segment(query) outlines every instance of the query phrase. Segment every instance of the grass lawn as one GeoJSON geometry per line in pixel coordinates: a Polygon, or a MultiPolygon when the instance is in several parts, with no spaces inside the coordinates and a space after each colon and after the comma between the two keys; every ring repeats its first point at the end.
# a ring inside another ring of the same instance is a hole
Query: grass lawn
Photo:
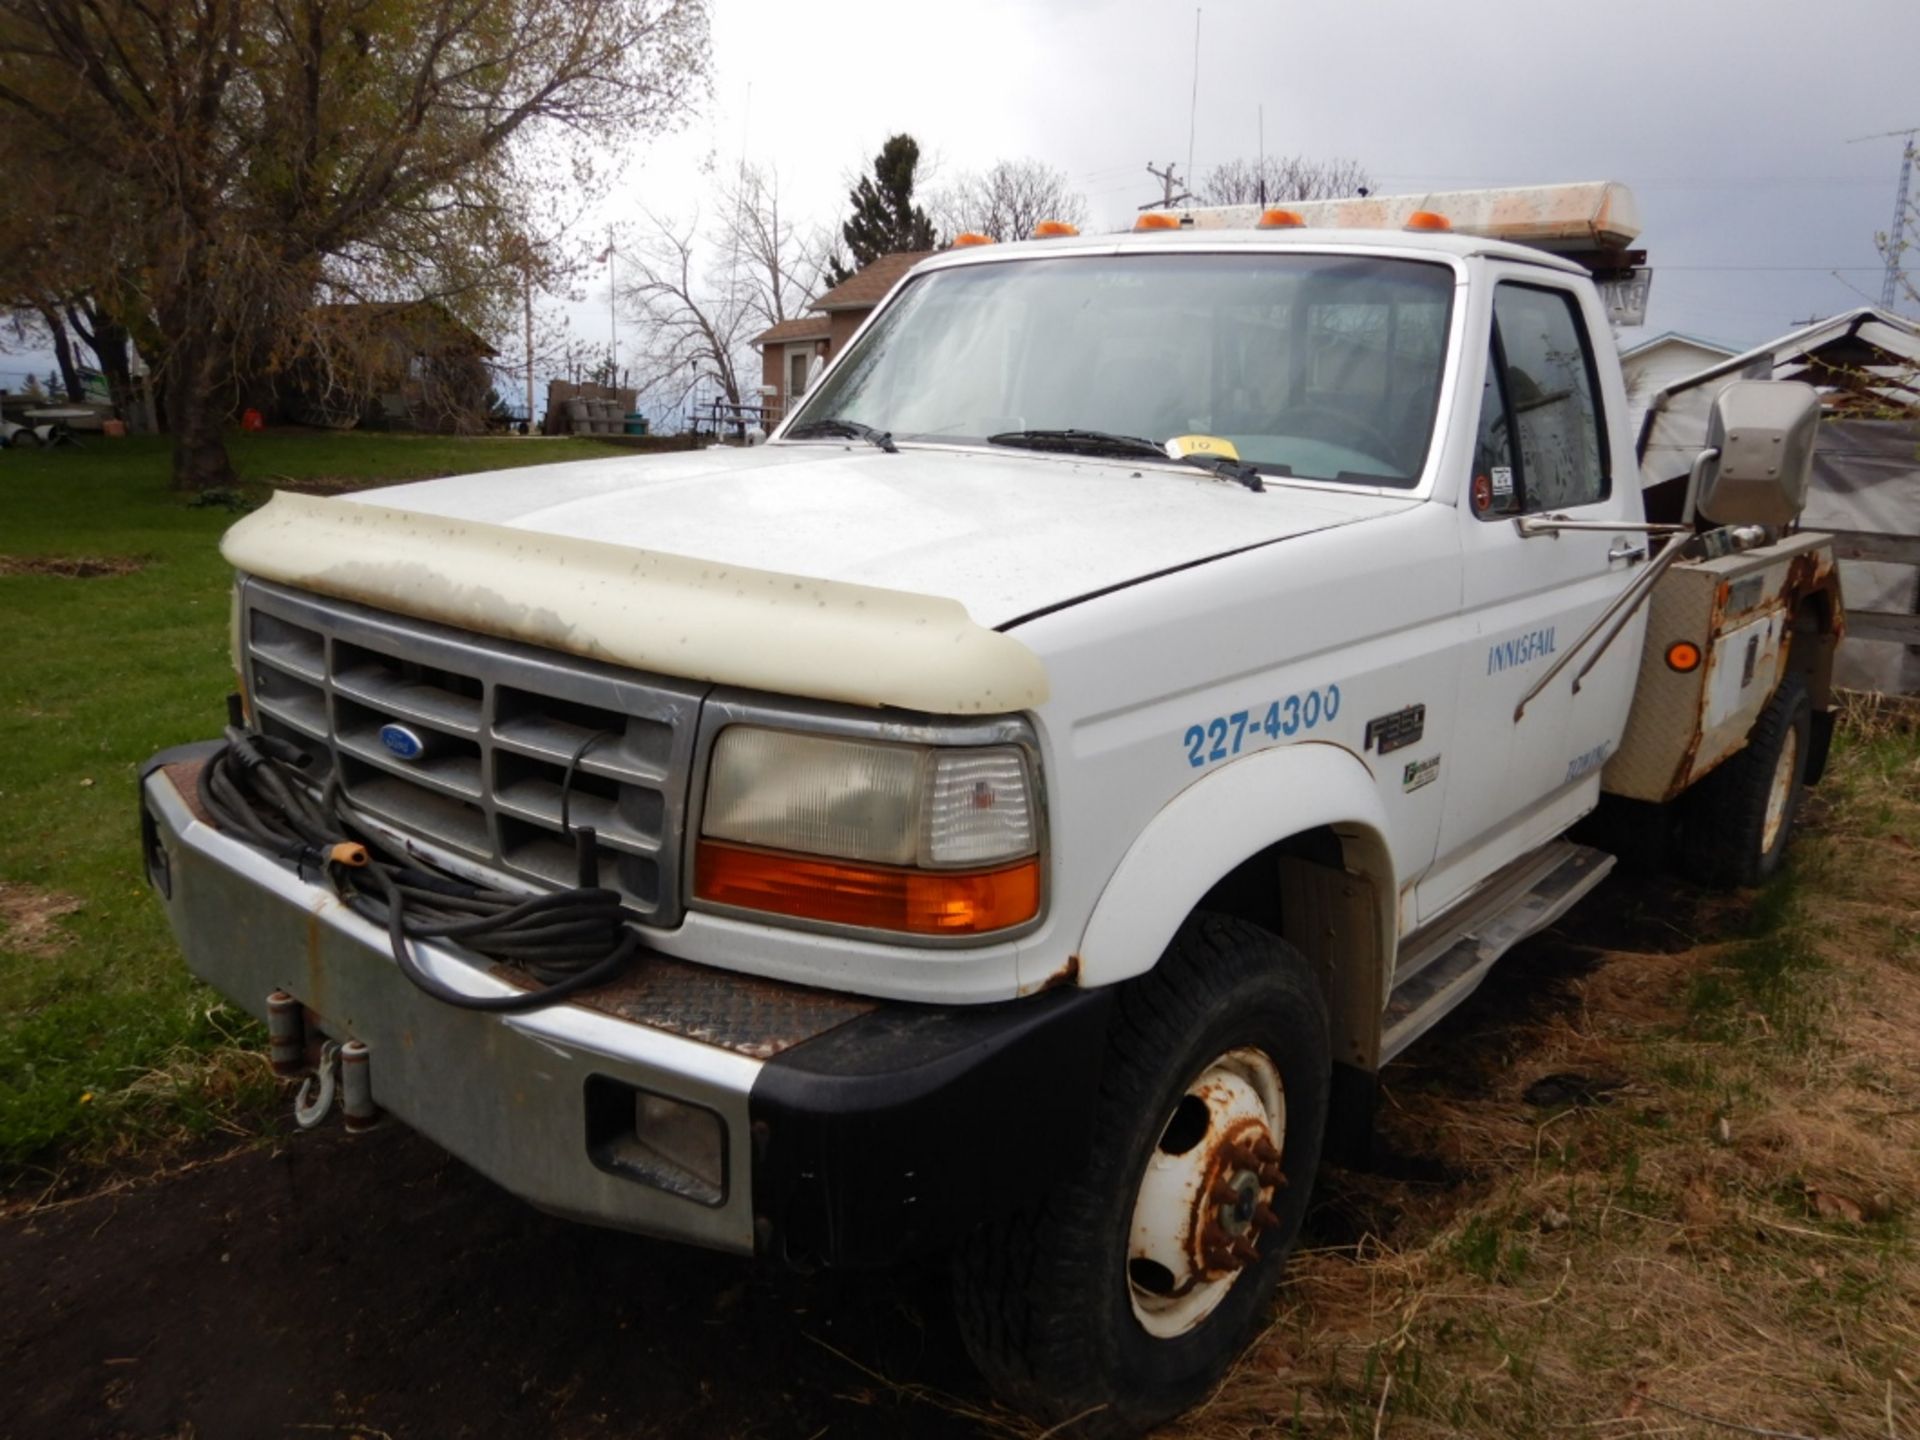
{"type": "MultiPolygon", "coordinates": [[[[99,1157],[181,1127],[238,1126],[272,1093],[258,1064],[219,1060],[246,1028],[242,1017],[188,977],[140,871],[134,803],[135,766],[157,748],[218,734],[232,680],[227,652],[228,571],[217,552],[217,538],[236,516],[224,507],[192,507],[169,489],[166,441],[135,438],[49,451],[0,451],[0,1187],[70,1156],[99,1157]],[[140,569],[92,576],[35,573],[18,562],[43,557],[138,561],[140,569]]],[[[628,453],[593,441],[274,433],[235,436],[229,441],[246,496],[258,500],[275,481],[387,481],[628,453]]]]}

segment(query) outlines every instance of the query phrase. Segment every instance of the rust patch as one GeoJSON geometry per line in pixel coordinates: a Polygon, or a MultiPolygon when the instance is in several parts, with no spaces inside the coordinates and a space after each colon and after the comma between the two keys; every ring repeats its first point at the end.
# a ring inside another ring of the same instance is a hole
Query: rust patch
{"type": "Polygon", "coordinates": [[[79,911],[84,907],[79,897],[22,884],[0,881],[0,941],[8,949],[21,954],[42,958],[57,955],[69,947],[71,939],[56,922],[79,911]]]}
{"type": "Polygon", "coordinates": [[[128,556],[20,556],[0,555],[0,577],[29,575],[81,579],[121,576],[137,572],[145,568],[148,562],[144,558],[128,556]]]}
{"type": "Polygon", "coordinates": [[[181,799],[195,819],[213,829],[219,828],[204,807],[200,798],[199,778],[205,762],[194,760],[165,765],[161,771],[173,785],[181,799]]]}
{"type": "Polygon", "coordinates": [[[1078,985],[1082,968],[1081,958],[1076,954],[1070,954],[1063,966],[1048,976],[1039,987],[1039,994],[1058,988],[1078,985]]]}

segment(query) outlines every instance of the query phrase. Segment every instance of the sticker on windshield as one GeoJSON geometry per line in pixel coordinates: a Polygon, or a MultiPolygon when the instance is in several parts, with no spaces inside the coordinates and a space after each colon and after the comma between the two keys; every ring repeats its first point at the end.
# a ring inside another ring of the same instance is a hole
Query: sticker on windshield
{"type": "Polygon", "coordinates": [[[1514,492],[1513,472],[1511,466],[1495,466],[1490,469],[1491,490],[1494,497],[1498,498],[1511,497],[1514,492]]]}
{"type": "Polygon", "coordinates": [[[1225,438],[1202,435],[1187,435],[1170,438],[1166,443],[1166,449],[1170,458],[1178,459],[1194,455],[1216,456],[1237,461],[1240,457],[1234,444],[1225,438]]]}

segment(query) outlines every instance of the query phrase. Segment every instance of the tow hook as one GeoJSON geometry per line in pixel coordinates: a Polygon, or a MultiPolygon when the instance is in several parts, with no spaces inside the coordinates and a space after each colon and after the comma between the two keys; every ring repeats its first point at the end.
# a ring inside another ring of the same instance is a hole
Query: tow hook
{"type": "Polygon", "coordinates": [[[314,1074],[303,1081],[296,1095],[294,1111],[296,1123],[303,1129],[313,1129],[323,1122],[333,1106],[336,1089],[336,1069],[341,1047],[337,1042],[327,1041],[322,1047],[314,1074]]]}
{"type": "Polygon", "coordinates": [[[295,1098],[295,1121],[303,1129],[314,1129],[328,1117],[338,1096],[347,1131],[357,1135],[377,1126],[385,1116],[372,1097],[369,1047],[357,1039],[342,1043],[329,1041],[322,1045],[315,1071],[302,1084],[295,1098]]]}

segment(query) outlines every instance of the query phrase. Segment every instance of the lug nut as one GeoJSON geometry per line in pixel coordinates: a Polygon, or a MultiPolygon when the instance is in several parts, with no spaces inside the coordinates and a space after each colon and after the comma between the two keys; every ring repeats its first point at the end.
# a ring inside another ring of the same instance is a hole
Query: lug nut
{"type": "Polygon", "coordinates": [[[1258,1228],[1264,1230],[1276,1229],[1281,1224],[1278,1216],[1264,1203],[1255,1208],[1252,1217],[1252,1223],[1258,1228]]]}

